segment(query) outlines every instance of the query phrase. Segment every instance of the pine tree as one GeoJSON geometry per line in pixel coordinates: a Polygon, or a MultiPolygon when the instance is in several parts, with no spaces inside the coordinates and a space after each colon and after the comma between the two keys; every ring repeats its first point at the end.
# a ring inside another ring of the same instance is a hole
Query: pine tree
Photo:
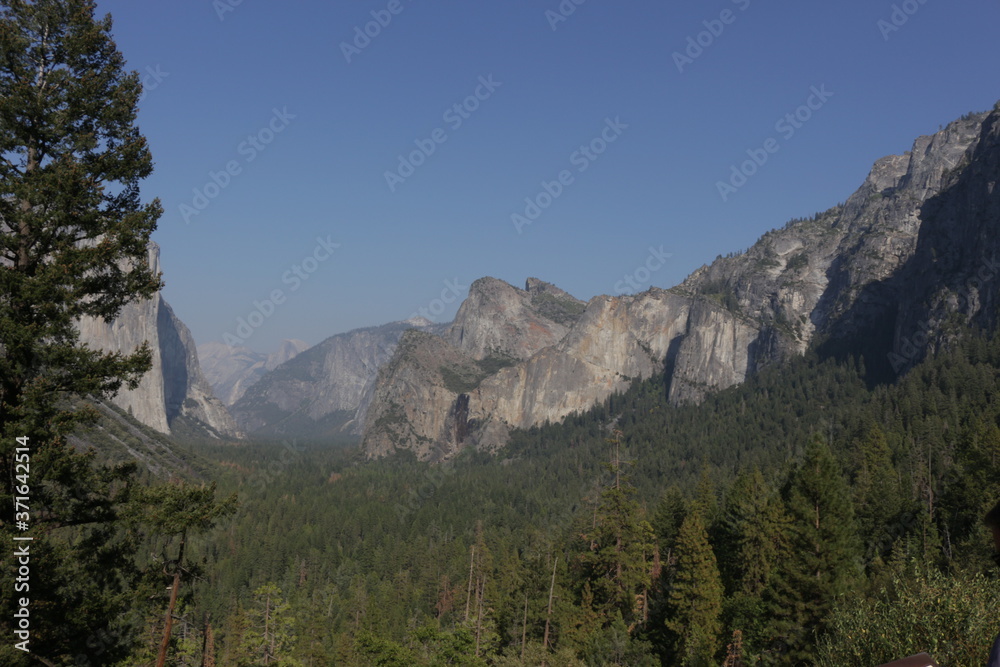
{"type": "Polygon", "coordinates": [[[683,494],[676,485],[672,485],[664,491],[653,515],[652,526],[660,548],[661,558],[667,563],[671,558],[671,553],[675,545],[680,526],[686,514],[686,504],[683,494]]]}
{"type": "Polygon", "coordinates": [[[220,519],[235,513],[238,504],[236,493],[218,503],[215,498],[216,486],[214,482],[209,485],[193,485],[174,483],[146,488],[136,492],[125,516],[129,524],[146,526],[159,536],[178,541],[176,558],[170,559],[164,556],[163,574],[170,577],[170,595],[166,611],[163,636],[157,659],[157,667],[165,664],[169,650],[175,609],[183,580],[192,576],[191,567],[184,556],[189,535],[209,530],[220,519]]]}
{"type": "Polygon", "coordinates": [[[284,598],[279,586],[269,582],[255,590],[253,601],[246,614],[246,629],[242,637],[242,654],[249,659],[247,664],[270,666],[298,664],[287,655],[295,639],[294,630],[294,619],[291,614],[291,606],[284,598]]]}
{"type": "Polygon", "coordinates": [[[766,608],[764,595],[780,562],[788,557],[789,543],[789,519],[776,489],[767,483],[759,469],[755,467],[740,474],[727,493],[720,535],[715,544],[720,557],[720,568],[727,593],[723,615],[727,629],[740,633],[741,643],[749,652],[755,652],[766,644],[766,608]]]}
{"type": "Polygon", "coordinates": [[[817,633],[821,631],[835,600],[848,592],[860,575],[860,549],[849,488],[843,476],[841,468],[823,440],[817,436],[807,449],[803,463],[790,477],[785,493],[787,510],[790,517],[791,540],[789,554],[775,574],[770,592],[772,622],[771,635],[782,647],[783,659],[794,665],[807,656],[809,647],[817,633]]]}
{"type": "Polygon", "coordinates": [[[722,629],[720,620],[723,601],[723,589],[715,555],[709,542],[700,505],[696,504],[682,524],[678,538],[676,571],[668,599],[669,607],[666,625],[675,636],[674,657],[677,663],[686,667],[700,667],[714,664],[713,659],[719,647],[719,639],[722,629]]]}
{"type": "Polygon", "coordinates": [[[759,468],[755,467],[749,472],[740,473],[728,494],[725,511],[725,530],[727,559],[726,564],[732,584],[733,591],[758,598],[768,585],[778,561],[786,555],[788,544],[788,518],[776,491],[765,480],[759,468]]]}
{"type": "Polygon", "coordinates": [[[877,424],[871,424],[865,437],[859,445],[859,467],[855,486],[857,502],[857,523],[862,535],[868,536],[866,559],[884,558],[888,555],[895,541],[903,536],[899,519],[904,509],[904,498],[899,487],[898,477],[893,465],[891,449],[884,433],[877,424]]]}
{"type": "Polygon", "coordinates": [[[110,36],[111,19],[94,20],[95,3],[84,0],[9,1],[0,12],[0,212],[0,416],[2,429],[36,437],[39,445],[55,442],[92,413],[72,409],[61,399],[75,395],[109,396],[125,382],[134,387],[151,362],[146,349],[127,355],[102,353],[79,345],[75,323],[82,315],[112,320],[128,302],[152,296],[162,285],[147,265],[147,244],[162,210],[157,200],[144,206],[139,203],[139,181],[151,174],[152,162],[146,143],[134,125],[141,86],[136,73],[125,74],[123,59],[110,36]]]}
{"type": "Polygon", "coordinates": [[[616,433],[616,437],[612,440],[613,456],[607,467],[613,474],[613,481],[602,493],[589,549],[579,558],[585,578],[594,594],[594,607],[603,617],[605,623],[611,623],[617,610],[631,627],[642,621],[646,610],[648,593],[651,587],[650,564],[655,548],[655,539],[651,526],[641,516],[641,509],[634,497],[636,492],[621,471],[620,448],[620,434],[616,433]]]}
{"type": "MultiPolygon", "coordinates": [[[[152,296],[161,286],[146,261],[148,239],[162,210],[158,202],[141,205],[138,182],[150,174],[153,160],[134,122],[141,87],[137,73],[128,73],[112,38],[110,17],[95,20],[95,3],[87,0],[12,0],[0,6],[0,470],[0,505],[13,507],[16,437],[26,438],[31,453],[32,619],[32,649],[51,662],[83,656],[107,664],[126,650],[132,636],[123,610],[128,606],[133,542],[116,531],[116,513],[127,494],[131,470],[96,467],[92,455],[75,452],[65,439],[76,426],[95,417],[96,411],[80,407],[80,397],[108,397],[125,384],[134,387],[151,362],[148,348],[129,354],[105,354],[79,345],[76,322],[82,315],[112,320],[128,302],[152,296]]],[[[0,597],[0,630],[11,637],[12,596],[0,597]]],[[[15,665],[27,658],[23,652],[8,653],[0,647],[0,663],[15,665]]],[[[12,542],[8,523],[0,531],[5,551],[12,542]]],[[[4,591],[14,590],[5,569],[0,579],[4,591]]]]}

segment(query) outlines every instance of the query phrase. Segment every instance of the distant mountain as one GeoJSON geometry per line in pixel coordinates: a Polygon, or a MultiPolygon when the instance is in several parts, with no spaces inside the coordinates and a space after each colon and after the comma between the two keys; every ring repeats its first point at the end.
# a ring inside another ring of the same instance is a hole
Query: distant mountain
{"type": "Polygon", "coordinates": [[[269,354],[259,353],[245,347],[231,346],[224,343],[212,341],[198,346],[198,353],[203,373],[213,388],[217,397],[227,406],[231,406],[255,383],[268,372],[307,349],[309,345],[303,341],[286,339],[280,342],[278,349],[269,354]]]}
{"type": "MultiPolygon", "coordinates": [[[[175,421],[182,418],[202,423],[214,436],[238,437],[241,433],[224,406],[215,396],[208,382],[202,374],[194,341],[188,329],[177,317],[161,295],[157,294],[153,298],[125,306],[117,319],[111,322],[89,317],[83,318],[79,324],[81,342],[102,350],[131,352],[145,341],[149,342],[152,352],[152,367],[135,390],[122,389],[113,399],[113,403],[132,415],[140,422],[162,433],[169,434],[175,421]]],[[[159,247],[154,243],[149,244],[149,264],[154,273],[159,272],[159,247]]]]}
{"type": "Polygon", "coordinates": [[[817,344],[827,354],[862,351],[870,378],[888,380],[922,359],[927,350],[945,343],[957,325],[996,323],[1000,270],[1000,103],[991,113],[969,114],[935,134],[918,138],[909,153],[878,159],[863,185],[843,204],[808,219],[791,220],[783,229],[768,232],[748,251],[719,258],[670,290],[654,288],[635,296],[597,296],[583,307],[550,289],[522,291],[489,278],[475,283],[452,328],[438,336],[409,331],[378,377],[364,429],[363,448],[371,458],[409,449],[423,459],[441,459],[469,446],[492,450],[505,444],[509,431],[556,420],[586,409],[636,380],[664,372],[669,399],[675,403],[699,401],[709,392],[738,383],[764,366],[776,364],[817,344]],[[553,313],[542,313],[542,303],[556,304],[553,313]]]}
{"type": "Polygon", "coordinates": [[[336,433],[359,434],[369,402],[377,371],[391,356],[404,331],[414,328],[427,331],[441,331],[443,327],[425,320],[414,320],[355,330],[333,336],[263,373],[246,387],[231,407],[231,411],[240,428],[249,434],[264,437],[276,436],[321,437],[336,433]]]}

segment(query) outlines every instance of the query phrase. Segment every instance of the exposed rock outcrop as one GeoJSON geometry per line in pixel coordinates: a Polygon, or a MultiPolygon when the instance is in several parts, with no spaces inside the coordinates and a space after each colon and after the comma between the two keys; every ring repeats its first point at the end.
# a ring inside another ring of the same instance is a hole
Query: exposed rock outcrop
{"type": "Polygon", "coordinates": [[[374,383],[379,368],[390,359],[403,332],[414,327],[440,332],[442,327],[425,320],[393,323],[377,327],[360,329],[333,336],[297,355],[264,374],[231,406],[231,412],[242,430],[258,436],[286,436],[319,437],[337,433],[359,434],[370,402],[374,383]]]}
{"type": "Polygon", "coordinates": [[[490,356],[514,359],[527,359],[540,350],[559,341],[584,310],[586,304],[553,285],[530,277],[524,290],[516,288],[501,280],[487,277],[477,280],[470,288],[468,297],[461,305],[454,321],[445,334],[446,340],[477,359],[485,359],[490,356]]]}
{"type": "Polygon", "coordinates": [[[429,333],[407,332],[393,357],[393,363],[380,371],[365,425],[365,447],[370,456],[380,456],[393,452],[399,442],[409,442],[420,458],[437,459],[451,456],[471,438],[478,438],[482,427],[471,420],[473,403],[469,396],[484,380],[502,369],[527,360],[564,338],[584,311],[584,303],[551,284],[531,277],[523,290],[488,276],[474,282],[454,321],[440,337],[429,333]]]}
{"type": "Polygon", "coordinates": [[[257,352],[245,347],[231,346],[221,342],[213,341],[198,346],[198,353],[203,373],[213,388],[217,397],[227,406],[231,406],[254,384],[269,371],[290,360],[309,347],[307,343],[297,340],[286,339],[280,342],[278,349],[269,354],[257,352]]]}
{"type": "MultiPolygon", "coordinates": [[[[623,297],[596,296],[562,336],[551,326],[539,336],[536,310],[526,307],[515,289],[487,278],[460,308],[460,317],[440,341],[413,337],[380,373],[362,444],[370,457],[408,448],[424,459],[446,458],[465,445],[493,449],[505,443],[510,429],[553,421],[587,408],[634,380],[665,371],[670,400],[676,403],[701,400],[707,392],[737,384],[762,367],[800,353],[818,341],[826,341],[831,354],[837,345],[860,349],[884,372],[908,333],[926,329],[925,340],[940,339],[941,325],[957,307],[967,320],[997,317],[997,273],[995,268],[1000,210],[997,172],[1000,167],[1000,109],[988,114],[969,114],[932,136],[918,138],[908,154],[879,159],[863,185],[842,205],[765,234],[753,247],[698,269],[677,287],[623,297]],[[486,369],[481,363],[493,349],[502,350],[517,362],[486,369]]],[[[893,362],[893,372],[906,365],[893,362]]]]}
{"type": "MultiPolygon", "coordinates": [[[[152,366],[135,390],[122,389],[112,401],[142,423],[164,433],[170,434],[173,422],[182,416],[203,423],[213,435],[239,437],[241,433],[224,406],[216,397],[201,371],[194,341],[188,329],[176,316],[161,295],[124,306],[118,318],[110,322],[88,317],[79,322],[81,341],[96,349],[117,352],[131,352],[148,340],[152,354],[152,366]]],[[[154,273],[159,273],[159,247],[151,242],[149,249],[149,263],[154,273]]]]}

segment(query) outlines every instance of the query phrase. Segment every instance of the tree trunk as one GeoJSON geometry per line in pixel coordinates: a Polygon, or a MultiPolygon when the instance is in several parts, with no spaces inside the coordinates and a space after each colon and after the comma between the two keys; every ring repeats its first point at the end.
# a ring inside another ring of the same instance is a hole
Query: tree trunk
{"type": "Polygon", "coordinates": [[[201,667],[215,667],[216,664],[215,659],[214,634],[206,613],[203,637],[203,643],[201,667]]]}
{"type": "Polygon", "coordinates": [[[483,573],[479,590],[477,593],[477,618],[476,641],[476,654],[477,658],[480,654],[480,645],[482,625],[483,608],[484,604],[485,594],[486,575],[483,573]]]}
{"type": "Polygon", "coordinates": [[[550,586],[547,614],[543,640],[543,649],[547,650],[550,630],[550,621],[552,610],[554,595],[554,587],[558,557],[557,555],[554,559],[553,570],[550,586]]]}
{"type": "Polygon", "coordinates": [[[473,572],[475,552],[475,545],[473,545],[471,550],[470,561],[470,568],[468,585],[467,590],[467,600],[465,614],[465,621],[467,622],[469,618],[470,605],[472,590],[473,572]]]}
{"type": "Polygon", "coordinates": [[[522,638],[522,644],[520,658],[523,663],[525,650],[526,640],[526,630],[528,611],[528,595],[526,591],[525,596],[525,601],[523,621],[522,638]]]}
{"type": "Polygon", "coordinates": [[[172,585],[171,594],[166,615],[164,633],[156,664],[156,667],[163,667],[165,663],[166,655],[169,645],[172,627],[173,613],[175,607],[178,591],[180,584],[181,572],[185,545],[186,533],[182,533],[179,549],[177,562],[172,585]]]}

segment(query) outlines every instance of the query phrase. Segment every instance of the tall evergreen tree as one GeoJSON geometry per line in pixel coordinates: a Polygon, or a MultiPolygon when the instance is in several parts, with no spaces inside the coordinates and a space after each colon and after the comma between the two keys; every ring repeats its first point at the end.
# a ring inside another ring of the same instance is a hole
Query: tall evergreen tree
{"type": "Polygon", "coordinates": [[[594,594],[594,607],[603,617],[605,623],[612,622],[616,611],[620,611],[625,621],[631,626],[643,620],[648,607],[648,593],[651,587],[650,564],[655,548],[655,539],[651,526],[641,515],[641,508],[634,496],[636,492],[622,471],[620,432],[612,441],[612,458],[607,467],[613,476],[612,482],[603,490],[594,529],[589,541],[589,548],[580,559],[584,576],[594,594]]]}
{"type": "Polygon", "coordinates": [[[0,424],[6,432],[34,436],[39,446],[57,441],[88,413],[72,410],[62,399],[74,395],[108,396],[125,382],[134,387],[151,362],[148,349],[127,355],[97,352],[79,344],[75,321],[84,315],[112,320],[126,303],[151,296],[161,287],[159,279],[147,265],[147,245],[162,209],[157,201],[142,206],[139,200],[139,181],[151,174],[152,160],[144,139],[134,125],[141,86],[136,73],[126,73],[123,59],[111,37],[111,18],[94,19],[95,3],[85,0],[8,1],[0,10],[0,185],[0,401],[0,424]]]}
{"type": "Polygon", "coordinates": [[[726,564],[733,592],[759,597],[768,585],[778,561],[787,555],[788,543],[788,518],[777,492],[764,478],[759,468],[754,467],[751,471],[740,473],[729,492],[725,509],[726,564]]]}
{"type": "Polygon", "coordinates": [[[675,545],[680,526],[686,515],[686,504],[683,493],[676,485],[672,485],[664,491],[654,512],[652,524],[657,541],[659,545],[661,557],[665,563],[670,560],[672,551],[675,545]]]}
{"type": "Polygon", "coordinates": [[[170,594],[165,616],[163,636],[157,659],[157,667],[165,664],[169,650],[175,609],[183,580],[191,578],[192,568],[186,560],[185,553],[188,538],[192,534],[208,530],[221,518],[232,515],[236,510],[238,503],[236,493],[218,503],[215,498],[216,486],[214,482],[209,485],[191,485],[180,483],[166,484],[137,491],[124,517],[131,523],[149,528],[157,535],[171,540],[178,539],[177,556],[171,559],[164,554],[162,572],[170,578],[170,594]]]}
{"type": "Polygon", "coordinates": [[[756,465],[752,470],[741,472],[727,493],[719,539],[715,542],[727,595],[723,614],[726,627],[740,636],[740,650],[756,652],[766,644],[766,608],[764,595],[780,562],[788,557],[789,541],[789,520],[777,490],[768,483],[756,465]]]}
{"type": "MultiPolygon", "coordinates": [[[[158,202],[140,204],[138,183],[152,171],[152,158],[134,122],[141,88],[137,73],[128,72],[111,36],[111,18],[95,19],[95,3],[87,0],[10,0],[0,4],[0,469],[0,506],[13,507],[16,437],[27,443],[31,453],[29,533],[32,553],[31,612],[33,632],[30,649],[51,662],[84,655],[96,663],[112,662],[129,642],[121,617],[127,601],[129,542],[114,538],[116,509],[128,487],[129,470],[96,467],[91,456],[73,451],[65,439],[77,424],[95,418],[95,411],[80,408],[79,396],[109,397],[124,384],[134,387],[151,362],[148,348],[129,354],[105,354],[80,345],[75,322],[84,315],[111,320],[131,301],[152,296],[161,285],[146,262],[148,239],[162,210],[158,202]]],[[[0,597],[0,630],[11,637],[12,596],[0,597]]],[[[0,522],[0,548],[10,549],[12,525],[0,522]]],[[[7,653],[7,643],[0,652],[4,664],[21,664],[24,652],[7,653]]],[[[5,568],[0,583],[4,590],[14,590],[5,568]]]]}
{"type": "Polygon", "coordinates": [[[865,558],[870,559],[887,557],[895,541],[904,535],[901,529],[904,525],[899,519],[904,509],[904,499],[893,463],[891,450],[885,434],[877,424],[870,424],[867,433],[858,448],[858,468],[855,485],[855,496],[857,500],[857,520],[859,531],[867,537],[865,558]]]}
{"type": "Polygon", "coordinates": [[[285,599],[279,587],[270,582],[257,589],[254,593],[253,601],[246,613],[245,630],[241,639],[241,664],[254,665],[269,665],[281,667],[299,665],[288,654],[295,640],[294,631],[294,619],[291,614],[291,606],[285,599]]]}
{"type": "Polygon", "coordinates": [[[817,436],[807,449],[804,460],[788,481],[785,496],[790,519],[791,537],[789,555],[775,574],[771,591],[772,636],[782,645],[783,660],[793,665],[806,658],[806,649],[814,640],[815,634],[821,631],[836,598],[847,593],[860,574],[860,549],[849,488],[838,463],[823,440],[817,436]]]}
{"type": "Polygon", "coordinates": [[[719,647],[723,598],[723,589],[715,555],[709,542],[700,505],[696,503],[695,507],[684,520],[678,538],[676,571],[669,595],[669,614],[666,624],[676,637],[674,655],[676,663],[688,667],[705,667],[714,664],[713,658],[719,647]]]}

